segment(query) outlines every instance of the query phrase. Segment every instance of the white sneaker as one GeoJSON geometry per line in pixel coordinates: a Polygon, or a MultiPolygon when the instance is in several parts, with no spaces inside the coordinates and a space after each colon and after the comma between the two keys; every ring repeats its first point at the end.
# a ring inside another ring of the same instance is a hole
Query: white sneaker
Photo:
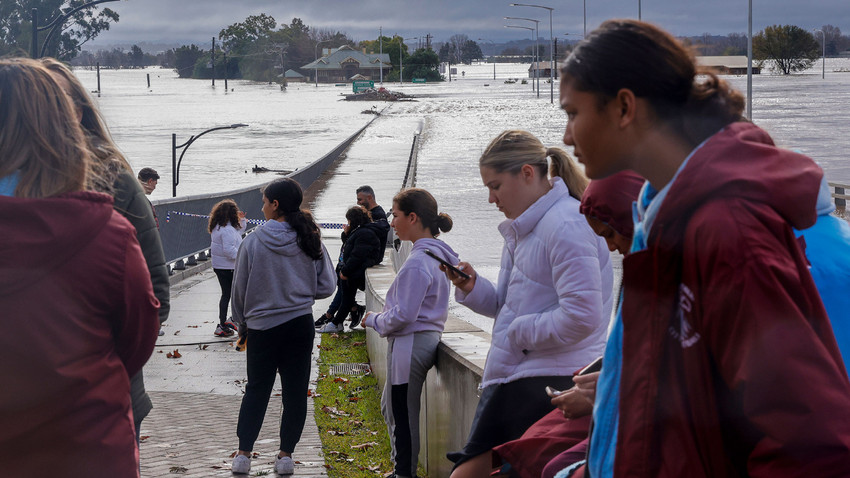
{"type": "Polygon", "coordinates": [[[251,462],[249,457],[241,454],[237,454],[233,461],[231,471],[236,474],[249,474],[251,467],[251,462]]]}
{"type": "Polygon", "coordinates": [[[276,458],[275,463],[275,470],[278,475],[292,475],[294,472],[294,462],[291,457],[285,456],[284,457],[276,458]]]}
{"type": "Polygon", "coordinates": [[[320,329],[319,328],[319,333],[340,333],[344,331],[344,325],[342,324],[337,325],[331,322],[326,324],[320,329]]]}

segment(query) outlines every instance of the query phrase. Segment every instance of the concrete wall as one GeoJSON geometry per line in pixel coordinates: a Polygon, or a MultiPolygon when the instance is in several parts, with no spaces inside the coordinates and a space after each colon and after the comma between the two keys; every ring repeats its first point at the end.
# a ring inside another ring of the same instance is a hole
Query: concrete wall
{"type": "MultiPolygon", "coordinates": [[[[423,392],[420,416],[420,435],[422,446],[419,459],[431,478],[449,476],[453,464],[445,457],[447,452],[461,450],[466,441],[478,402],[478,387],[481,381],[485,359],[490,345],[490,335],[466,322],[450,315],[438,350],[436,366],[429,371],[423,392]]],[[[367,273],[366,306],[368,310],[377,311],[382,310],[386,293],[396,275],[390,261],[386,259],[383,264],[369,269],[367,273]]],[[[367,329],[367,345],[372,367],[382,388],[387,377],[386,366],[387,340],[378,336],[373,329],[367,329]]]]}

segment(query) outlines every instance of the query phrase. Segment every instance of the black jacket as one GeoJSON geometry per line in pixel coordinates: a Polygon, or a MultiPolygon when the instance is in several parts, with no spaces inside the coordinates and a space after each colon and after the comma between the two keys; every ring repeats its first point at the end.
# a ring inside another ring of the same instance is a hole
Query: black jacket
{"type": "Polygon", "coordinates": [[[343,245],[339,271],[354,285],[362,291],[365,287],[365,269],[379,263],[382,257],[380,241],[375,232],[375,228],[365,225],[356,228],[348,234],[343,245]]]}
{"type": "Polygon", "coordinates": [[[380,255],[376,264],[381,263],[384,257],[386,247],[391,227],[385,212],[381,206],[377,205],[369,211],[373,221],[369,226],[373,228],[380,241],[380,255]]]}

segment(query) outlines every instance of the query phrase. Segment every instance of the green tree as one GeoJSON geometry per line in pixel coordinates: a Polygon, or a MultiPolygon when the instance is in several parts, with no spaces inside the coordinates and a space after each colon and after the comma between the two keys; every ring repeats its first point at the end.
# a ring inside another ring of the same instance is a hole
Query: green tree
{"type": "Polygon", "coordinates": [[[483,54],[480,47],[475,41],[471,40],[467,40],[461,47],[461,61],[464,63],[471,64],[473,60],[477,60],[483,58],[483,54]]]}
{"type": "Polygon", "coordinates": [[[130,52],[128,53],[130,64],[133,68],[138,68],[144,66],[145,62],[145,56],[141,48],[137,45],[133,45],[130,52]]]}
{"type": "MultiPolygon", "coordinates": [[[[55,18],[66,13],[79,6],[85,4],[87,0],[20,0],[14,1],[2,0],[0,4],[0,55],[29,53],[31,45],[31,8],[37,8],[40,16],[39,26],[47,25],[55,18]]],[[[118,14],[109,8],[88,7],[75,13],[65,21],[63,25],[56,30],[45,50],[46,55],[69,61],[79,53],[83,44],[96,37],[100,33],[109,29],[111,23],[119,20],[118,14]]],[[[46,38],[48,32],[43,30],[38,36],[40,48],[46,38]]]]}
{"type": "Polygon", "coordinates": [[[180,78],[191,78],[195,70],[195,66],[197,62],[206,52],[198,47],[199,46],[193,44],[189,46],[184,45],[178,48],[174,53],[174,65],[180,78]]]}
{"type": "Polygon", "coordinates": [[[772,61],[785,75],[798,71],[808,69],[820,55],[820,45],[811,33],[799,27],[791,25],[775,25],[766,28],[753,37],[753,57],[762,61],[772,61]]]}
{"type": "Polygon", "coordinates": [[[421,48],[417,50],[406,59],[404,64],[405,72],[405,77],[411,80],[414,78],[424,78],[429,82],[442,81],[442,77],[438,71],[439,63],[439,58],[436,52],[430,49],[421,48]]]}

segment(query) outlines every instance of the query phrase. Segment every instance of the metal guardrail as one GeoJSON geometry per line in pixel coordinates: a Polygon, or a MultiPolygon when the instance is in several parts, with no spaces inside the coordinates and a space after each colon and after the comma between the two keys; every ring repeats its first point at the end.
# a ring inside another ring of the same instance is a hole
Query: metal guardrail
{"type": "MultiPolygon", "coordinates": [[[[191,215],[207,215],[218,201],[227,198],[234,199],[242,210],[251,211],[259,211],[262,207],[262,199],[261,190],[269,181],[257,185],[224,192],[158,200],[152,202],[159,218],[159,229],[165,254],[166,263],[170,264],[174,263],[174,269],[180,270],[187,264],[192,265],[197,260],[205,260],[210,244],[210,237],[207,231],[206,223],[191,215]],[[180,214],[171,214],[172,210],[180,214]]],[[[323,172],[339,158],[342,154],[363,132],[375,119],[374,117],[363,127],[322,157],[306,166],[285,176],[295,180],[306,190],[323,172]]],[[[254,228],[249,224],[248,230],[254,228]]]]}
{"type": "Polygon", "coordinates": [[[850,185],[842,184],[838,183],[828,182],[829,187],[833,188],[834,192],[830,195],[834,198],[836,208],[840,209],[844,209],[846,206],[846,200],[850,199],[850,195],[845,194],[845,190],[850,189],[850,185]]]}

